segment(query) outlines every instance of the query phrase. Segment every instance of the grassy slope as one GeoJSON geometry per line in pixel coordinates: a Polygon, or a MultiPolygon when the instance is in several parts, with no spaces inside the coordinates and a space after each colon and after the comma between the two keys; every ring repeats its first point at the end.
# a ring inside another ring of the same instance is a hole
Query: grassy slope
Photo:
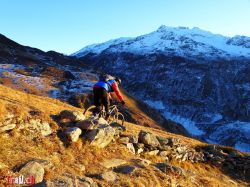
{"type": "MultiPolygon", "coordinates": [[[[6,169],[0,170],[0,184],[4,185],[4,176],[13,174],[6,172],[10,169],[15,170],[22,164],[31,159],[38,158],[48,160],[54,164],[55,170],[46,170],[45,179],[52,179],[67,172],[76,175],[91,175],[100,173],[105,170],[100,163],[106,159],[119,158],[126,160],[131,164],[136,165],[134,159],[140,156],[131,154],[125,147],[115,142],[111,143],[106,149],[98,149],[90,146],[88,142],[81,140],[67,147],[63,143],[58,136],[54,133],[48,137],[40,137],[33,139],[27,134],[20,134],[14,130],[10,133],[0,134],[0,163],[4,163],[9,169],[6,169]],[[81,164],[85,165],[87,171],[81,172],[78,166],[81,164]]],[[[236,184],[245,185],[242,181],[234,181],[228,176],[222,173],[217,167],[206,164],[195,164],[188,162],[179,163],[175,161],[171,161],[172,164],[179,166],[196,174],[196,178],[192,179],[191,174],[186,177],[181,177],[170,174],[168,175],[151,166],[137,169],[134,173],[126,175],[119,174],[120,180],[112,184],[98,180],[97,181],[104,186],[166,186],[177,183],[183,186],[236,186],[236,184]]],[[[75,110],[81,110],[54,99],[28,94],[5,87],[0,85],[0,111],[2,116],[10,111],[23,116],[29,115],[30,111],[40,111],[40,116],[45,120],[52,121],[50,116],[58,114],[62,110],[66,109],[75,110]]],[[[124,123],[128,130],[125,134],[137,134],[141,129],[166,137],[177,137],[191,146],[200,146],[204,144],[196,140],[173,134],[157,129],[135,125],[130,123],[124,123]]],[[[154,162],[160,162],[164,160],[156,156],[142,156],[154,162]]]]}

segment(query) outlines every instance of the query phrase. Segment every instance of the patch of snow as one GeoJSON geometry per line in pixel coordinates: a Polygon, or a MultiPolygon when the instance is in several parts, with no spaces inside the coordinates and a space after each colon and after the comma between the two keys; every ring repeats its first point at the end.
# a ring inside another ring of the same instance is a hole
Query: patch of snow
{"type": "Polygon", "coordinates": [[[165,111],[163,114],[166,119],[169,119],[177,123],[179,123],[191,134],[196,136],[200,136],[204,134],[204,132],[198,128],[195,124],[196,123],[190,120],[191,119],[184,118],[178,115],[173,114],[169,112],[165,111]]]}

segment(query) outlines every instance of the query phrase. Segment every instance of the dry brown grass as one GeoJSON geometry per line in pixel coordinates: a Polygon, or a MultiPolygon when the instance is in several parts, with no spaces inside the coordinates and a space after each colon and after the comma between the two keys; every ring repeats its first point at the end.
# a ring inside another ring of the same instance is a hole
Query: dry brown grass
{"type": "MultiPolygon", "coordinates": [[[[8,166],[8,169],[0,169],[0,184],[5,185],[5,176],[16,174],[7,172],[16,171],[23,164],[32,159],[42,159],[50,161],[56,167],[53,169],[46,169],[45,179],[53,179],[66,173],[80,176],[85,175],[93,177],[107,170],[100,163],[107,159],[117,158],[126,160],[129,165],[136,165],[135,159],[140,157],[148,159],[153,163],[166,162],[163,158],[156,156],[140,155],[134,155],[128,151],[126,147],[114,142],[104,149],[95,148],[83,139],[66,147],[63,139],[60,139],[56,132],[47,137],[42,137],[32,138],[28,132],[23,132],[19,133],[14,130],[10,133],[5,133],[0,135],[0,162],[8,166]],[[79,164],[86,166],[86,171],[79,171],[79,164]]],[[[164,173],[159,170],[153,165],[148,166],[144,168],[137,168],[132,174],[118,174],[119,180],[113,183],[109,183],[99,179],[93,179],[103,186],[151,186],[198,186],[235,186],[234,183],[240,186],[246,186],[246,184],[240,181],[234,181],[228,176],[222,173],[220,169],[203,163],[194,164],[189,162],[180,163],[174,160],[169,163],[183,168],[194,173],[195,177],[190,174],[186,176],[179,176],[173,173],[164,173]]],[[[66,109],[73,110],[81,110],[54,99],[28,94],[0,85],[0,112],[3,115],[9,112],[24,116],[30,114],[30,111],[40,111],[41,117],[45,120],[51,120],[51,115],[56,115],[61,111],[66,109]]],[[[207,146],[196,140],[178,135],[173,134],[157,129],[145,127],[125,122],[127,130],[126,134],[137,134],[141,130],[148,131],[160,136],[179,138],[184,143],[194,146],[207,146]]],[[[133,101],[129,101],[129,105],[132,106],[133,101]]]]}

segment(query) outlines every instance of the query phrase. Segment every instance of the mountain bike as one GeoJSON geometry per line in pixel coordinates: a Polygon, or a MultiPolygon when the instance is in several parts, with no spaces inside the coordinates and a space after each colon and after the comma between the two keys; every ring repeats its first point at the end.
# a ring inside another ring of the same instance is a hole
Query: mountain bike
{"type": "MultiPolygon", "coordinates": [[[[123,125],[125,120],[123,114],[119,112],[118,107],[118,105],[116,104],[112,104],[109,108],[109,114],[110,114],[107,120],[109,124],[110,123],[115,122],[121,125],[123,125]]],[[[84,114],[86,118],[88,118],[92,116],[93,116],[93,112],[96,107],[97,106],[91,105],[90,107],[85,110],[83,114],[84,114]]],[[[105,118],[106,114],[106,112],[103,106],[102,109],[99,114],[99,117],[101,117],[105,118]]]]}

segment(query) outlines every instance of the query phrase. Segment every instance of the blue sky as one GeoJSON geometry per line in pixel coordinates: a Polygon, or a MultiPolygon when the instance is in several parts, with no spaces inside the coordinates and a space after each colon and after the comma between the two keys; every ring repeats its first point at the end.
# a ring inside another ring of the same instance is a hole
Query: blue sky
{"type": "Polygon", "coordinates": [[[233,36],[237,34],[250,36],[250,0],[0,0],[0,33],[12,39],[21,44],[38,48],[45,51],[52,50],[67,54],[70,54],[89,44],[98,43],[120,37],[132,37],[148,33],[156,30],[160,25],[175,26],[197,27],[215,33],[229,36],[233,36]]]}

